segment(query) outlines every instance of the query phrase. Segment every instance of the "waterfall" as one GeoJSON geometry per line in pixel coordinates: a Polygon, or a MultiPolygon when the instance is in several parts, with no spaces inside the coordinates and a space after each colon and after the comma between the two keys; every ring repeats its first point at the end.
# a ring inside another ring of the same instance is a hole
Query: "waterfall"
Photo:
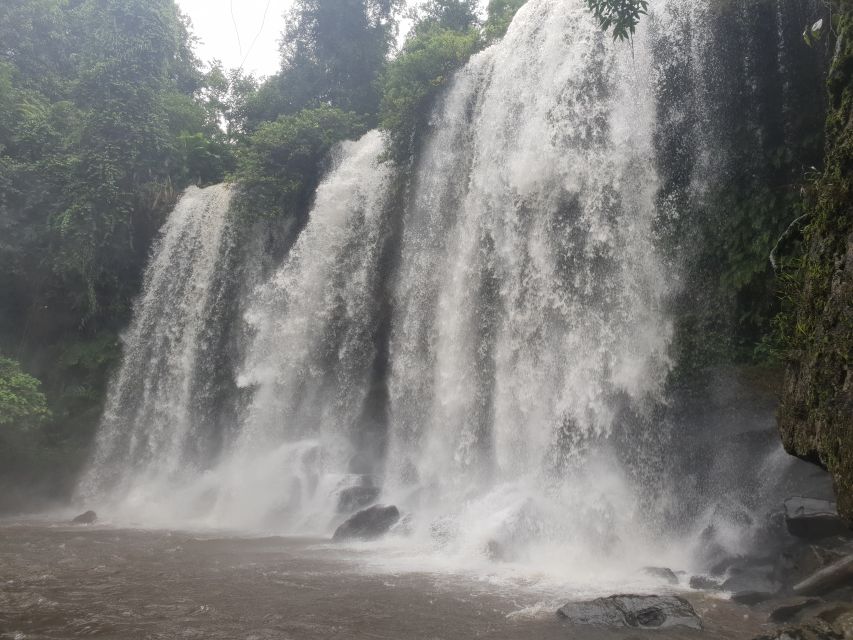
{"type": "Polygon", "coordinates": [[[231,188],[220,185],[201,189],[190,186],[170,215],[154,248],[144,277],[143,293],[135,305],[132,324],[123,336],[123,364],[109,388],[105,409],[97,437],[93,462],[81,482],[79,493],[86,496],[121,496],[166,478],[188,478],[205,465],[211,453],[204,445],[210,442],[210,409],[215,391],[209,387],[222,356],[214,351],[226,304],[225,272],[233,245],[233,232],[228,219],[231,188]]]}
{"type": "MultiPolygon", "coordinates": [[[[657,0],[631,44],[614,42],[599,27],[580,0],[529,0],[519,11],[503,40],[474,56],[454,77],[437,102],[411,171],[403,175],[386,163],[380,131],[340,145],[316,194],[306,225],[279,267],[264,277],[242,280],[241,349],[235,365],[213,356],[224,329],[222,275],[235,260],[227,186],[188,190],[169,219],[154,253],[125,343],[125,360],[111,387],[92,463],[79,494],[107,505],[124,520],[326,536],[352,511],[344,492],[397,505],[405,515],[388,543],[418,557],[442,558],[455,568],[499,560],[552,572],[555,558],[580,582],[598,580],[610,566],[635,568],[672,559],[684,566],[688,547],[677,542],[686,529],[673,526],[674,483],[663,468],[685,468],[673,462],[672,421],[660,420],[671,359],[672,300],[682,285],[682,261],[663,250],[667,226],[690,231],[684,212],[712,179],[726,175],[713,139],[722,120],[706,113],[714,97],[702,84],[708,50],[705,8],[693,1],[657,0]],[[229,425],[208,410],[218,374],[238,388],[229,425]]],[[[692,518],[706,506],[703,502],[681,510],[692,518]]]]}
{"type": "Polygon", "coordinates": [[[254,292],[245,318],[252,334],[238,380],[241,386],[252,392],[252,400],[243,418],[241,429],[216,476],[220,494],[208,518],[215,524],[273,528],[300,533],[324,533],[334,512],[336,490],[360,480],[349,472],[354,455],[354,432],[370,389],[370,368],[375,352],[381,280],[380,266],[387,236],[390,169],[379,162],[383,151],[381,134],[373,130],[358,141],[341,144],[333,168],[318,189],[308,223],[282,266],[254,292]]]}
{"type": "Polygon", "coordinates": [[[475,57],[456,78],[434,116],[433,131],[417,163],[411,199],[406,211],[391,347],[390,406],[391,443],[386,489],[397,503],[411,504],[414,532],[462,553],[496,553],[515,560],[529,541],[575,540],[581,554],[590,551],[579,536],[602,541],[630,522],[636,498],[628,488],[618,462],[603,448],[624,405],[641,406],[660,392],[668,369],[667,350],[672,326],[663,306],[672,281],[655,246],[654,229],[658,183],[653,136],[656,120],[652,71],[644,40],[638,37],[634,50],[608,42],[582,4],[531,0],[519,12],[502,42],[475,57]]]}

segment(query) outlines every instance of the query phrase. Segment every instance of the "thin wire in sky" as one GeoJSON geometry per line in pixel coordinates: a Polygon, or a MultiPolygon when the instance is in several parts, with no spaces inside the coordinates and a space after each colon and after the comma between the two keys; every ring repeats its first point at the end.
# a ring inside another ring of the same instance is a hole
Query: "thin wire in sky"
{"type": "Polygon", "coordinates": [[[249,48],[246,53],[238,69],[238,72],[242,70],[242,69],[264,28],[267,17],[268,11],[271,4],[271,0],[267,0],[266,6],[264,12],[260,28],[252,41],[249,48]]]}
{"type": "MultiPolygon", "coordinates": [[[[235,18],[233,4],[233,0],[230,0],[229,2],[231,18],[238,44],[239,54],[241,57],[243,56],[242,47],[239,31],[235,18]]],[[[241,66],[242,69],[242,63],[241,66]]]]}

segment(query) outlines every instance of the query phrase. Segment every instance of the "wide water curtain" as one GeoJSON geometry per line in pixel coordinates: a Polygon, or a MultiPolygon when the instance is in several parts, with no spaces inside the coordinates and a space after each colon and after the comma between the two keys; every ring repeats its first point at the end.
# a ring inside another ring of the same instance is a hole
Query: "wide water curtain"
{"type": "Polygon", "coordinates": [[[318,191],[307,224],[282,262],[259,282],[242,282],[241,349],[236,367],[211,358],[227,315],[217,304],[222,263],[231,256],[227,187],[188,191],[172,215],[146,275],[145,290],[126,340],[125,365],[114,383],[94,465],[83,487],[137,518],[327,536],[351,508],[341,493],[396,504],[406,516],[398,532],[441,552],[525,560],[542,547],[570,539],[578,552],[604,543],[602,533],[635,526],[636,481],[614,433],[647,428],[643,411],[655,403],[669,366],[670,322],[662,308],[671,281],[653,237],[659,183],[654,152],[655,76],[645,32],[630,46],[603,35],[581,0],[531,0],[519,12],[503,40],[474,57],[439,98],[410,175],[397,175],[386,161],[380,131],[340,146],[318,191]],[[221,425],[202,409],[206,381],[224,368],[236,386],[232,425],[221,425]]]}
{"type": "Polygon", "coordinates": [[[651,139],[655,120],[648,55],[641,37],[632,48],[611,43],[601,33],[581,3],[532,0],[520,10],[502,43],[477,56],[457,77],[434,115],[434,131],[417,163],[412,199],[407,208],[392,341],[391,408],[392,441],[388,482],[404,495],[411,486],[421,509],[451,505],[463,510],[450,518],[463,518],[472,496],[481,494],[491,510],[547,508],[530,504],[548,496],[577,500],[601,483],[575,472],[595,443],[610,433],[617,410],[626,403],[639,403],[659,390],[666,373],[670,324],[661,307],[668,280],[652,238],[658,182],[651,139]]]}

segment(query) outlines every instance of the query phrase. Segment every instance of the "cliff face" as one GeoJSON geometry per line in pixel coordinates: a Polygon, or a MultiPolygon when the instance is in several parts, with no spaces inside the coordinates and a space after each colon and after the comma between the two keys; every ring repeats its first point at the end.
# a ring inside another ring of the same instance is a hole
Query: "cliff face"
{"type": "Polygon", "coordinates": [[[853,348],[853,8],[845,1],[841,19],[835,27],[837,44],[828,82],[827,150],[824,172],[815,185],[816,200],[805,234],[805,248],[794,297],[795,308],[792,325],[792,344],[779,417],[781,435],[786,449],[793,454],[820,464],[831,472],[835,482],[840,512],[853,527],[853,348]]]}

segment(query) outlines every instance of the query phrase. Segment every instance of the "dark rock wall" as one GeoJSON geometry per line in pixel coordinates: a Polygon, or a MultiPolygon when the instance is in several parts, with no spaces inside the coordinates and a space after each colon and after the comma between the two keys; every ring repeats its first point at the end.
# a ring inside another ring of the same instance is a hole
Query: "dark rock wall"
{"type": "Polygon", "coordinates": [[[805,233],[805,248],[793,287],[789,359],[779,417],[780,430],[785,447],[790,453],[825,466],[833,475],[841,515],[853,526],[853,376],[850,369],[853,356],[853,4],[843,1],[836,9],[843,12],[835,25],[835,52],[828,80],[828,111],[826,131],[826,158],[823,172],[814,186],[814,199],[805,233]]]}

